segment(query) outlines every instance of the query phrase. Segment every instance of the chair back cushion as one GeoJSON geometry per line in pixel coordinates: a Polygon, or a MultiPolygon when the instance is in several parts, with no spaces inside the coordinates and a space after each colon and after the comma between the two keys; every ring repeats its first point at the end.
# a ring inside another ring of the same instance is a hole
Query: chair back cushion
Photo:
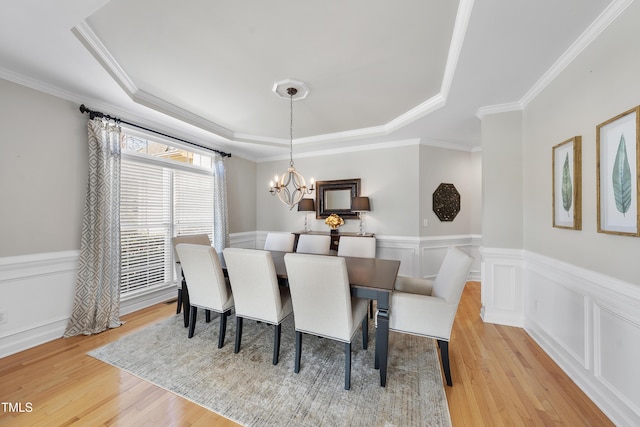
{"type": "Polygon", "coordinates": [[[473,258],[460,249],[452,246],[448,250],[433,285],[432,296],[442,298],[450,304],[458,304],[467,279],[473,258]]]}
{"type": "Polygon", "coordinates": [[[375,237],[365,237],[343,236],[339,239],[338,252],[338,256],[358,257],[367,258],[375,258],[376,254],[376,241],[375,237]]]}
{"type": "Polygon", "coordinates": [[[180,243],[176,246],[176,250],[179,255],[183,271],[188,285],[190,304],[199,307],[207,308],[218,312],[222,312],[227,310],[233,306],[233,300],[230,288],[224,277],[219,258],[215,249],[210,246],[180,243]]]}
{"type": "Polygon", "coordinates": [[[177,282],[177,287],[181,289],[182,287],[182,269],[179,256],[176,250],[176,246],[181,243],[197,244],[202,245],[211,246],[211,242],[207,234],[198,234],[194,235],[185,235],[177,236],[172,238],[172,244],[174,252],[177,282]]]}
{"type": "Polygon", "coordinates": [[[322,336],[345,342],[350,342],[354,329],[349,280],[345,260],[340,257],[291,253],[284,256],[286,266],[294,314],[295,330],[322,336]]]}
{"type": "MultiPolygon", "coordinates": [[[[177,236],[172,238],[172,244],[175,252],[176,246],[181,243],[194,244],[202,245],[211,246],[211,242],[207,234],[197,234],[195,235],[183,235],[177,236]]],[[[176,262],[181,261],[178,255],[176,251],[176,262]]]]}
{"type": "Polygon", "coordinates": [[[264,246],[264,250],[278,251],[287,252],[292,252],[294,247],[295,239],[295,235],[291,233],[268,233],[265,242],[264,246]]]}
{"type": "Polygon", "coordinates": [[[296,252],[300,253],[313,254],[317,254],[326,255],[330,253],[330,247],[331,237],[326,235],[321,235],[301,234],[299,237],[296,252]]]}
{"type": "Polygon", "coordinates": [[[223,254],[234,298],[236,315],[266,322],[277,324],[291,313],[291,305],[287,298],[285,303],[287,310],[283,310],[283,303],[272,257],[270,252],[261,250],[236,248],[225,248],[223,254]]]}

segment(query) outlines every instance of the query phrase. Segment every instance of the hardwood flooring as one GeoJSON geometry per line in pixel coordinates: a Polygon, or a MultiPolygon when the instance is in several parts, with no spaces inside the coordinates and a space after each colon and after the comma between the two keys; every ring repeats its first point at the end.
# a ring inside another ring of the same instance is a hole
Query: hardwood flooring
{"type": "MultiPolygon", "coordinates": [[[[233,422],[125,372],[87,356],[86,352],[175,314],[175,304],[159,304],[123,317],[126,322],[123,326],[94,336],[59,339],[0,360],[0,426],[65,426],[70,425],[93,426],[236,426],[233,422]]],[[[453,426],[602,426],[613,425],[607,418],[522,329],[482,323],[480,316],[480,283],[471,281],[465,288],[454,326],[450,350],[453,387],[445,387],[453,426]]]]}

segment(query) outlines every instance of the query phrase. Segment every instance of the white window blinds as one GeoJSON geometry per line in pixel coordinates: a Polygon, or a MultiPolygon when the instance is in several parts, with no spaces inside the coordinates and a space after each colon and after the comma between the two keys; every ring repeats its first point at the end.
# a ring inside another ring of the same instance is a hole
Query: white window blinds
{"type": "Polygon", "coordinates": [[[163,167],[134,161],[123,158],[121,166],[121,205],[120,209],[121,231],[121,295],[137,291],[141,289],[165,284],[172,281],[172,273],[170,268],[171,256],[170,247],[171,229],[171,171],[163,167]]]}
{"type": "Polygon", "coordinates": [[[213,241],[212,235],[214,218],[213,217],[213,175],[210,173],[206,175],[180,170],[176,170],[174,176],[174,189],[175,235],[208,234],[211,241],[213,241]]]}
{"type": "Polygon", "coordinates": [[[184,165],[173,166],[167,161],[156,162],[136,156],[123,156],[121,168],[121,207],[120,211],[121,227],[121,295],[124,296],[155,289],[159,287],[172,285],[175,280],[171,236],[178,235],[206,233],[213,240],[213,178],[211,172],[196,167],[192,172],[184,165]]]}

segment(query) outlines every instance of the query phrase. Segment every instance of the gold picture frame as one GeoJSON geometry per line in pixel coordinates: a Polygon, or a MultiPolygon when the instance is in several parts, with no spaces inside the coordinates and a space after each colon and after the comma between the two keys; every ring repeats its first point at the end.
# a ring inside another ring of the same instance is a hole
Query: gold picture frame
{"type": "Polygon", "coordinates": [[[575,136],[552,147],[552,180],[553,184],[552,195],[553,227],[567,229],[582,230],[582,157],[581,136],[575,136]]]}
{"type": "Polygon", "coordinates": [[[640,199],[638,166],[640,162],[640,105],[614,117],[596,126],[597,178],[597,232],[602,233],[631,236],[640,236],[640,199]]]}

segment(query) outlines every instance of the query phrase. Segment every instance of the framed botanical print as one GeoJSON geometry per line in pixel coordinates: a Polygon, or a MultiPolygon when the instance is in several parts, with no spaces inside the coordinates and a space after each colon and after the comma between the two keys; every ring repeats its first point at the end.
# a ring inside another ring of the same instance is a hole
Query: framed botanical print
{"type": "Polygon", "coordinates": [[[552,195],[553,203],[553,227],[577,230],[581,230],[582,226],[582,193],[581,182],[582,178],[581,163],[581,136],[576,136],[553,147],[552,163],[553,185],[552,195]]]}
{"type": "Polygon", "coordinates": [[[632,236],[640,236],[639,195],[638,186],[640,182],[640,177],[638,173],[638,165],[640,161],[639,135],[640,127],[640,105],[619,115],[597,126],[596,133],[597,167],[597,174],[598,232],[632,236]]]}

